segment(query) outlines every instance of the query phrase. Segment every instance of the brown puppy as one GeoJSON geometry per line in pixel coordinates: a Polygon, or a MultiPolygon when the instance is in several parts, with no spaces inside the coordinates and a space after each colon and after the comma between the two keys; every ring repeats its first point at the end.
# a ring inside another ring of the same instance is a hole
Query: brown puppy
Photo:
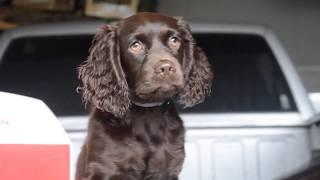
{"type": "Polygon", "coordinates": [[[196,46],[187,23],[179,18],[175,18],[155,13],[140,13],[122,20],[116,25],[104,25],[94,37],[88,59],[79,67],[79,76],[83,83],[82,91],[84,101],[92,105],[92,115],[89,123],[88,134],[78,161],[76,177],[77,180],[176,180],[182,168],[184,157],[184,129],[183,124],[177,113],[173,103],[173,99],[184,106],[189,107],[199,103],[210,93],[212,78],[212,74],[204,52],[196,46]]]}

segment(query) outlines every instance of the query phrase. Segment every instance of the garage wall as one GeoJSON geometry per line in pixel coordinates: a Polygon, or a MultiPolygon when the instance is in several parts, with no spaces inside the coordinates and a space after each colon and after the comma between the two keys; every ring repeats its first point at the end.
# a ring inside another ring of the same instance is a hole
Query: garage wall
{"type": "Polygon", "coordinates": [[[240,0],[242,1],[231,0],[160,0],[159,7],[159,11],[175,15],[184,16],[187,20],[191,20],[238,23],[262,24],[271,28],[276,34],[282,42],[287,50],[302,77],[308,91],[312,92],[316,91],[320,91],[320,10],[320,1],[316,0],[240,0]]]}

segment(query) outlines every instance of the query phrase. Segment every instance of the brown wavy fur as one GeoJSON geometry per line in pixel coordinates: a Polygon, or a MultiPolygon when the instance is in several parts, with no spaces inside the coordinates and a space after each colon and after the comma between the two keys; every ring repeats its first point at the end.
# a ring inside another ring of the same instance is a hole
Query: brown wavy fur
{"type": "Polygon", "coordinates": [[[79,77],[83,83],[82,92],[84,101],[91,104],[97,108],[103,111],[112,113],[115,117],[123,117],[127,111],[130,105],[128,86],[126,81],[125,76],[120,63],[119,49],[118,40],[116,34],[116,27],[109,25],[104,25],[98,33],[94,36],[90,50],[90,54],[88,58],[79,68],[79,77]]]}
{"type": "Polygon", "coordinates": [[[211,92],[211,88],[213,76],[210,66],[208,62],[207,57],[202,49],[198,47],[194,40],[189,26],[186,21],[179,17],[177,17],[178,24],[180,31],[182,34],[186,43],[185,51],[182,64],[184,70],[184,74],[186,82],[185,86],[178,96],[178,102],[186,108],[191,107],[204,101],[204,100],[211,92]]]}

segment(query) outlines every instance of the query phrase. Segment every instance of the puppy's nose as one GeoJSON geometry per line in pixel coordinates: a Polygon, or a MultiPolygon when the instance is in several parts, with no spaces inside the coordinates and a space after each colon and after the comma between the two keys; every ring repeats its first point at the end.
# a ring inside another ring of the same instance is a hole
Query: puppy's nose
{"type": "Polygon", "coordinates": [[[160,62],[156,64],[155,69],[156,74],[161,75],[170,75],[176,72],[176,69],[174,65],[171,61],[167,60],[161,60],[160,62]]]}

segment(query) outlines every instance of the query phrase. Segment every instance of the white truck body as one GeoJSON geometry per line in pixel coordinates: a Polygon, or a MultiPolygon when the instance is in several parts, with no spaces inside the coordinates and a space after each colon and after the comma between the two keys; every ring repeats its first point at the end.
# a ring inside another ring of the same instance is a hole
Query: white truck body
{"type": "MultiPolygon", "coordinates": [[[[217,24],[199,23],[191,23],[191,29],[197,33],[251,34],[262,37],[267,43],[272,51],[288,84],[297,108],[296,112],[218,113],[210,113],[202,114],[190,113],[181,115],[187,130],[186,137],[186,158],[183,170],[180,177],[183,180],[259,180],[282,179],[298,172],[309,166],[312,159],[312,155],[316,142],[311,133],[312,126],[320,119],[316,116],[307,94],[301,81],[288,55],[280,43],[271,30],[261,26],[217,24]]],[[[25,37],[37,37],[54,35],[57,36],[94,34],[103,22],[83,22],[81,23],[43,25],[19,28],[14,30],[3,33],[0,39],[0,63],[3,55],[12,40],[25,37]]],[[[72,140],[74,147],[73,157],[75,162],[80,149],[86,134],[88,116],[65,116],[58,117],[72,140]]]]}

